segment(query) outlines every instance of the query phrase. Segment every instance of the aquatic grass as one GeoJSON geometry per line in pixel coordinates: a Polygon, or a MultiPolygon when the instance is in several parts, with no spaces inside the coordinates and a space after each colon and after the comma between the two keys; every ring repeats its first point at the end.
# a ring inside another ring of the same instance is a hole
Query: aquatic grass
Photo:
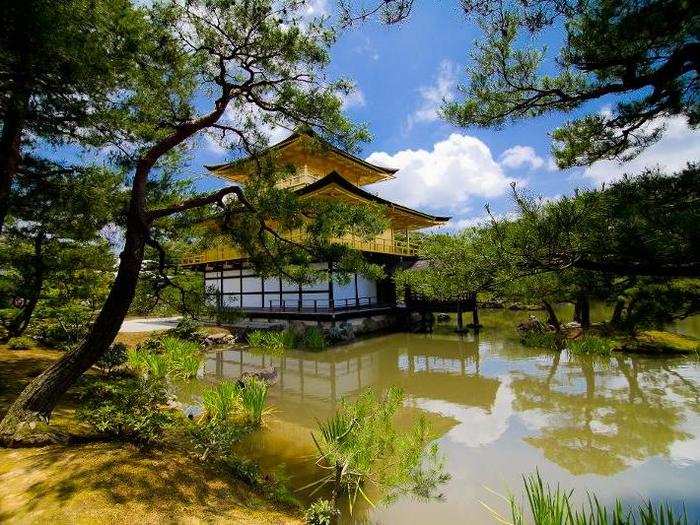
{"type": "Polygon", "coordinates": [[[165,356],[158,354],[149,354],[144,357],[145,371],[149,378],[158,379],[166,379],[169,373],[169,367],[165,356]]]}
{"type": "Polygon", "coordinates": [[[306,349],[316,351],[320,351],[326,348],[326,341],[322,331],[318,327],[312,326],[307,328],[304,334],[302,342],[302,346],[306,349]]]}
{"type": "Polygon", "coordinates": [[[255,426],[259,426],[262,422],[262,418],[267,412],[266,406],[268,390],[268,386],[265,381],[254,377],[244,379],[243,385],[238,391],[241,406],[245,414],[246,419],[248,423],[255,426]]]}
{"type": "Polygon", "coordinates": [[[247,336],[247,340],[249,345],[254,348],[275,351],[285,350],[285,331],[268,331],[256,330],[251,332],[247,336]]]}
{"type": "Polygon", "coordinates": [[[184,379],[191,379],[195,377],[201,365],[202,359],[201,347],[198,343],[181,339],[174,337],[165,337],[162,342],[165,358],[169,374],[174,377],[178,377],[184,379]]]}
{"type": "Polygon", "coordinates": [[[615,341],[610,339],[594,336],[584,336],[579,339],[571,340],[566,343],[567,348],[574,354],[583,355],[596,355],[607,356],[611,355],[615,345],[615,341]]]}
{"type": "Polygon", "coordinates": [[[146,359],[149,353],[143,349],[136,347],[138,348],[130,348],[127,352],[127,363],[130,368],[137,372],[144,372],[147,366],[146,359]]]}
{"type": "Polygon", "coordinates": [[[215,387],[205,390],[202,395],[202,404],[206,418],[219,421],[230,419],[237,413],[240,402],[240,388],[235,381],[220,381],[215,387]]]}
{"type": "Polygon", "coordinates": [[[558,349],[559,341],[556,332],[544,332],[530,331],[521,336],[521,342],[524,346],[532,348],[542,348],[552,350],[558,349]]]}
{"type": "MultiPolygon", "coordinates": [[[[649,500],[635,508],[631,507],[626,509],[618,498],[610,508],[603,505],[594,494],[589,493],[587,503],[577,507],[572,500],[573,490],[565,491],[557,484],[554,488],[544,481],[537,470],[535,474],[523,475],[523,483],[525,491],[525,499],[531,520],[526,521],[539,525],[688,525],[686,510],[679,513],[666,503],[660,503],[655,507],[649,500]]],[[[501,523],[511,525],[522,525],[526,522],[522,505],[513,494],[506,497],[487,489],[507,502],[510,514],[510,520],[483,502],[482,505],[501,523]]]]}

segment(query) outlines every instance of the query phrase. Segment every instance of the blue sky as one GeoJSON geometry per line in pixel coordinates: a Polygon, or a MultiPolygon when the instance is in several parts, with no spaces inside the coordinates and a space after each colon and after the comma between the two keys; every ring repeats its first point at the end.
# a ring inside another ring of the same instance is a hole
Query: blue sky
{"type": "MultiPolygon", "coordinates": [[[[560,171],[553,166],[549,153],[550,144],[548,133],[564,122],[568,116],[555,114],[522,122],[499,130],[460,129],[443,122],[436,113],[442,100],[457,97],[456,85],[465,81],[464,70],[472,43],[481,36],[479,30],[466,20],[459,8],[458,0],[419,0],[409,21],[401,25],[388,27],[370,21],[344,33],[332,50],[331,76],[349,77],[357,83],[357,92],[346,100],[347,113],[355,120],[367,124],[375,139],[363,146],[361,156],[379,164],[400,168],[396,180],[367,187],[372,191],[392,200],[436,214],[454,216],[449,228],[455,229],[483,218],[487,201],[496,213],[506,213],[511,207],[509,183],[514,180],[533,194],[551,197],[569,193],[576,187],[591,187],[629,173],[639,172],[643,167],[659,165],[675,170],[691,159],[700,159],[700,139],[679,119],[666,120],[668,131],[664,139],[627,165],[605,162],[583,169],[560,171]]],[[[197,177],[197,184],[201,190],[223,186],[222,182],[206,175],[202,165],[231,159],[229,155],[212,141],[203,141],[185,173],[197,177]]],[[[333,0],[310,0],[312,14],[334,14],[333,0]]],[[[602,100],[586,110],[603,111],[610,102],[602,100]]],[[[557,42],[559,34],[548,36],[550,45],[557,42]]],[[[272,140],[280,140],[284,134],[277,134],[272,140]]]]}
{"type": "MultiPolygon", "coordinates": [[[[679,120],[666,121],[669,131],[664,139],[627,165],[605,162],[586,169],[558,170],[551,163],[549,133],[566,120],[567,115],[553,114],[496,130],[464,129],[453,127],[440,119],[436,112],[443,98],[458,97],[455,86],[465,80],[464,69],[473,42],[481,36],[479,30],[464,17],[455,0],[417,2],[410,21],[391,28],[370,22],[344,33],[332,50],[331,75],[352,78],[357,84],[358,91],[346,101],[347,111],[352,118],[368,125],[374,137],[372,142],[363,146],[361,156],[377,163],[400,168],[396,180],[367,187],[372,191],[390,199],[436,214],[453,216],[450,228],[460,228],[484,217],[484,204],[488,202],[496,213],[505,213],[512,208],[508,185],[514,180],[533,194],[551,197],[569,193],[576,187],[591,187],[616,178],[625,172],[638,172],[645,166],[661,165],[675,170],[689,159],[700,159],[700,139],[679,120]]],[[[226,152],[210,144],[198,152],[191,166],[195,172],[202,163],[219,162],[227,158],[226,152]]],[[[332,0],[313,0],[315,12],[333,14],[332,0]]],[[[607,101],[599,101],[591,110],[604,112],[607,101]]],[[[220,184],[204,177],[200,186],[209,187],[220,184]]],[[[555,33],[549,43],[557,42],[555,33]]]]}

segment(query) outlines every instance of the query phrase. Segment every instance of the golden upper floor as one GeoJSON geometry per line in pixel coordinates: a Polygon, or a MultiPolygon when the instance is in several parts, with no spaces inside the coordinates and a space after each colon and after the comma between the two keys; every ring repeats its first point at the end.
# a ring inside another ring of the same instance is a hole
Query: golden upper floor
{"type": "MultiPolygon", "coordinates": [[[[282,186],[296,188],[314,182],[333,172],[341,173],[349,181],[358,186],[362,186],[393,178],[396,169],[378,166],[370,163],[317,138],[312,134],[305,132],[296,132],[286,139],[270,147],[264,154],[272,156],[275,163],[279,166],[293,166],[296,170],[296,174],[283,180],[282,186]]],[[[206,166],[215,176],[237,183],[244,183],[257,168],[256,160],[249,158],[225,164],[206,166]]]]}

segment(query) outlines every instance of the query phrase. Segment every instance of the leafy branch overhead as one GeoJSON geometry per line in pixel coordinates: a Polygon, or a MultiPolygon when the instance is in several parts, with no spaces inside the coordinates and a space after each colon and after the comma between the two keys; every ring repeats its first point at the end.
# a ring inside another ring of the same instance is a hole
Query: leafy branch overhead
{"type": "Polygon", "coordinates": [[[460,88],[466,100],[445,103],[443,110],[444,116],[453,123],[463,126],[499,127],[504,124],[553,112],[572,112],[579,109],[590,113],[574,119],[553,132],[553,152],[558,165],[563,168],[590,164],[601,159],[630,159],[661,136],[664,129],[659,117],[683,116],[690,126],[697,126],[700,115],[699,86],[700,44],[697,40],[700,12],[697,2],[682,0],[651,0],[640,2],[628,0],[506,2],[491,0],[484,2],[468,0],[462,2],[466,14],[476,16],[486,38],[475,43],[473,62],[468,69],[468,83],[460,88]],[[547,46],[535,47],[533,37],[547,37],[547,32],[553,29],[563,31],[565,36],[556,56],[552,57],[547,46]],[[590,114],[591,102],[614,95],[615,105],[608,110],[590,114]]]}

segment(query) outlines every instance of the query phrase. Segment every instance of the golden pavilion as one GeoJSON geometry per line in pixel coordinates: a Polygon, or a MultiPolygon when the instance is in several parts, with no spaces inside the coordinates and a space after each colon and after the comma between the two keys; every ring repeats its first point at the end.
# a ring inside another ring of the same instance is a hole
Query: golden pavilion
{"type": "MultiPolygon", "coordinates": [[[[348,283],[339,283],[330,272],[326,281],[302,285],[277,277],[261,277],[249,262],[245,252],[234,246],[218,246],[184,258],[181,265],[202,271],[209,300],[219,308],[242,310],[248,318],[271,319],[333,321],[343,319],[359,319],[390,313],[396,306],[396,292],[392,277],[394,270],[413,264],[417,259],[418,239],[411,240],[411,232],[446,223],[450,218],[434,216],[384,199],[364,189],[368,185],[395,178],[397,170],[372,164],[325,142],[318,148],[319,139],[308,132],[297,132],[269,148],[279,164],[295,166],[295,174],[282,180],[280,184],[295,191],[300,197],[338,199],[351,203],[378,203],[385,206],[391,226],[374,239],[368,240],[349,236],[336,240],[363,252],[368,259],[384,266],[387,277],[378,282],[356,273],[348,283]]],[[[244,187],[256,166],[250,158],[206,167],[213,175],[244,187]]],[[[326,261],[318,261],[314,266],[324,269],[332,269],[326,261]]]]}

